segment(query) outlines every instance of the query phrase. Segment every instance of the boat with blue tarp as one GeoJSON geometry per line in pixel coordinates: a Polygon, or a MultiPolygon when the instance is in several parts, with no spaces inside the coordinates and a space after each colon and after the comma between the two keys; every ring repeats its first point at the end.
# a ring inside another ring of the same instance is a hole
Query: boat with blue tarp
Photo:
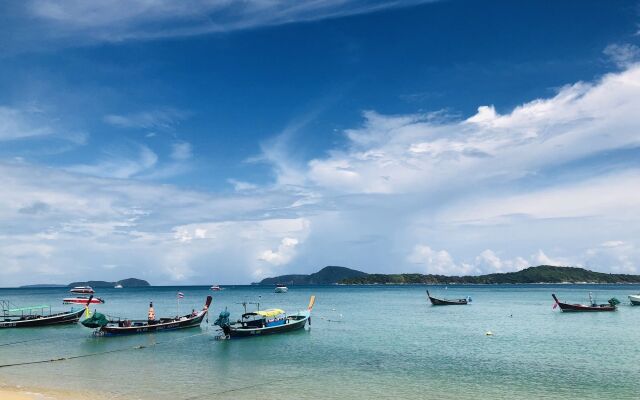
{"type": "Polygon", "coordinates": [[[307,309],[288,316],[284,310],[276,308],[260,310],[258,305],[258,310],[249,312],[246,311],[246,302],[242,303],[245,309],[240,319],[232,323],[230,320],[230,314],[226,309],[220,313],[219,318],[213,323],[221,328],[222,334],[217,337],[220,339],[226,339],[255,336],[288,332],[304,328],[307,323],[312,324],[310,319],[312,309],[315,302],[315,296],[311,296],[307,309]]]}

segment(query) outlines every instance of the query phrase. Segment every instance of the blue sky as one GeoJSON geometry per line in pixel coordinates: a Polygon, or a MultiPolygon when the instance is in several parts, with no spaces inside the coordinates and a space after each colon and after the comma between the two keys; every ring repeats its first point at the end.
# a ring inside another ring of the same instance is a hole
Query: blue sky
{"type": "Polygon", "coordinates": [[[329,0],[325,2],[261,1],[108,1],[95,4],[72,0],[53,3],[34,0],[0,4],[0,185],[0,286],[90,279],[146,278],[155,283],[246,283],[274,274],[312,272],[325,265],[344,265],[372,272],[408,272],[464,274],[510,271],[544,263],[585,266],[600,271],[639,273],[638,212],[640,121],[636,111],[640,105],[640,9],[637,2],[528,2],[329,0]]]}

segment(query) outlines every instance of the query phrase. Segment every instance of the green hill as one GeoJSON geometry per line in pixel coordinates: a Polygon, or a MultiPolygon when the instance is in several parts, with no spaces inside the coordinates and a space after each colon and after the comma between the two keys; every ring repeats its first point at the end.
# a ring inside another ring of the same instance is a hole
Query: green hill
{"type": "Polygon", "coordinates": [[[334,284],[345,279],[355,279],[369,275],[363,272],[344,267],[334,266],[327,266],[319,271],[309,275],[285,275],[263,279],[258,285],[274,285],[280,283],[288,285],[328,284],[334,284]]]}
{"type": "Polygon", "coordinates": [[[86,286],[90,286],[95,289],[96,288],[113,288],[116,284],[120,284],[124,287],[140,287],[151,286],[147,281],[135,278],[128,278],[116,282],[98,281],[73,282],[67,285],[67,287],[86,286]]]}
{"type": "Polygon", "coordinates": [[[530,267],[517,272],[499,273],[475,276],[455,276],[412,274],[368,274],[364,276],[342,279],[337,283],[346,284],[516,284],[539,283],[640,283],[640,275],[616,274],[601,273],[575,267],[561,267],[545,265],[530,267]]]}

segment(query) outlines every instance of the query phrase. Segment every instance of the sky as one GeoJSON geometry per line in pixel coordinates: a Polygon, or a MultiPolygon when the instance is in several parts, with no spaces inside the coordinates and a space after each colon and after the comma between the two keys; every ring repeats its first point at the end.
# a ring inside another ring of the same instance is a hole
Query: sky
{"type": "Polygon", "coordinates": [[[314,272],[329,264],[378,273],[418,272],[457,275],[515,271],[540,264],[579,266],[603,272],[640,274],[640,4],[636,1],[448,1],[328,0],[324,1],[256,0],[109,0],[100,2],[27,0],[0,3],[0,287],[94,279],[115,280],[136,276],[156,284],[244,284],[280,274],[314,272]]]}

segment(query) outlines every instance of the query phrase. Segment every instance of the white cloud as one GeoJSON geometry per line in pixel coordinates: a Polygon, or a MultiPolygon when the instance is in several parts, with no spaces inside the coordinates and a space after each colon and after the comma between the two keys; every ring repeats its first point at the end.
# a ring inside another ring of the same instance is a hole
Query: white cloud
{"type": "MultiPolygon", "coordinates": [[[[65,280],[86,279],[93,265],[135,265],[135,272],[159,284],[181,279],[187,283],[241,282],[271,274],[305,272],[327,265],[350,265],[372,272],[409,272],[418,266],[421,272],[459,274],[513,271],[536,264],[583,265],[602,271],[639,272],[640,257],[635,240],[640,234],[640,198],[633,189],[640,186],[640,171],[633,155],[640,151],[640,67],[634,64],[623,71],[607,75],[592,83],[578,83],[564,87],[550,98],[531,101],[503,113],[488,105],[466,119],[456,120],[437,114],[387,116],[366,111],[362,126],[345,131],[346,143],[307,163],[288,143],[293,131],[304,130],[304,124],[294,124],[273,140],[264,143],[260,161],[269,163],[277,177],[271,185],[256,185],[229,179],[236,189],[232,194],[189,190],[140,180],[161,170],[162,163],[151,149],[143,147],[117,153],[70,173],[54,168],[37,167],[26,162],[0,163],[0,223],[13,229],[0,233],[0,263],[3,282],[23,283],[24,276],[43,270],[42,278],[58,279],[62,270],[65,280]],[[15,244],[17,251],[2,251],[15,244]]],[[[100,270],[107,274],[120,274],[124,267],[100,270]]]]}
{"type": "Polygon", "coordinates": [[[67,171],[99,177],[116,178],[124,179],[132,177],[149,170],[157,164],[158,156],[147,146],[141,145],[139,148],[138,157],[134,159],[127,158],[119,154],[107,154],[106,158],[94,164],[82,164],[69,166],[65,168],[67,171]]]}
{"type": "Polygon", "coordinates": [[[587,250],[585,256],[585,265],[589,266],[608,265],[611,272],[619,273],[628,273],[633,274],[638,273],[637,263],[640,258],[640,250],[637,246],[630,242],[616,240],[604,241],[599,245],[587,250]]]}
{"type": "Polygon", "coordinates": [[[274,251],[270,249],[265,251],[260,255],[259,260],[265,261],[270,264],[278,266],[289,263],[295,256],[295,248],[299,243],[298,239],[286,237],[282,239],[282,240],[277,249],[274,251]]]}
{"type": "Polygon", "coordinates": [[[625,68],[628,67],[634,63],[640,61],[640,48],[632,44],[627,43],[623,44],[612,44],[608,46],[604,49],[603,53],[611,59],[611,61],[621,68],[625,68]]]}
{"type": "Polygon", "coordinates": [[[38,25],[34,26],[43,29],[55,38],[75,38],[79,41],[121,41],[131,39],[150,39],[164,37],[197,35],[218,32],[224,32],[291,23],[317,20],[366,13],[382,9],[406,6],[427,2],[425,0],[411,0],[400,3],[386,0],[365,1],[359,0],[330,0],[319,2],[302,2],[290,0],[264,1],[260,0],[238,1],[224,0],[220,1],[198,0],[190,0],[177,2],[165,0],[114,0],[99,2],[87,2],[76,0],[65,0],[54,3],[40,0],[31,0],[26,3],[24,8],[29,14],[25,16],[38,25]]]}
{"type": "MultiPolygon", "coordinates": [[[[177,125],[189,115],[187,112],[171,108],[162,108],[164,109],[149,110],[128,114],[110,114],[103,117],[104,122],[119,128],[154,129],[166,130],[171,129],[177,125]]],[[[155,132],[151,136],[148,132],[147,137],[155,136],[155,132]]]]}
{"type": "Polygon", "coordinates": [[[473,266],[464,263],[460,264],[456,264],[450,254],[444,250],[437,251],[426,245],[416,245],[413,249],[412,253],[408,256],[408,261],[415,264],[424,264],[425,272],[429,274],[452,275],[464,275],[473,272],[473,266]]]}
{"type": "Polygon", "coordinates": [[[192,145],[187,142],[180,142],[178,143],[174,143],[172,146],[171,158],[177,161],[183,161],[192,158],[192,145]]]}
{"type": "Polygon", "coordinates": [[[76,145],[82,145],[86,143],[88,134],[78,131],[70,131],[61,127],[56,120],[57,118],[51,116],[42,109],[34,106],[20,108],[14,107],[0,106],[0,142],[4,142],[32,138],[57,138],[76,145]]]}

